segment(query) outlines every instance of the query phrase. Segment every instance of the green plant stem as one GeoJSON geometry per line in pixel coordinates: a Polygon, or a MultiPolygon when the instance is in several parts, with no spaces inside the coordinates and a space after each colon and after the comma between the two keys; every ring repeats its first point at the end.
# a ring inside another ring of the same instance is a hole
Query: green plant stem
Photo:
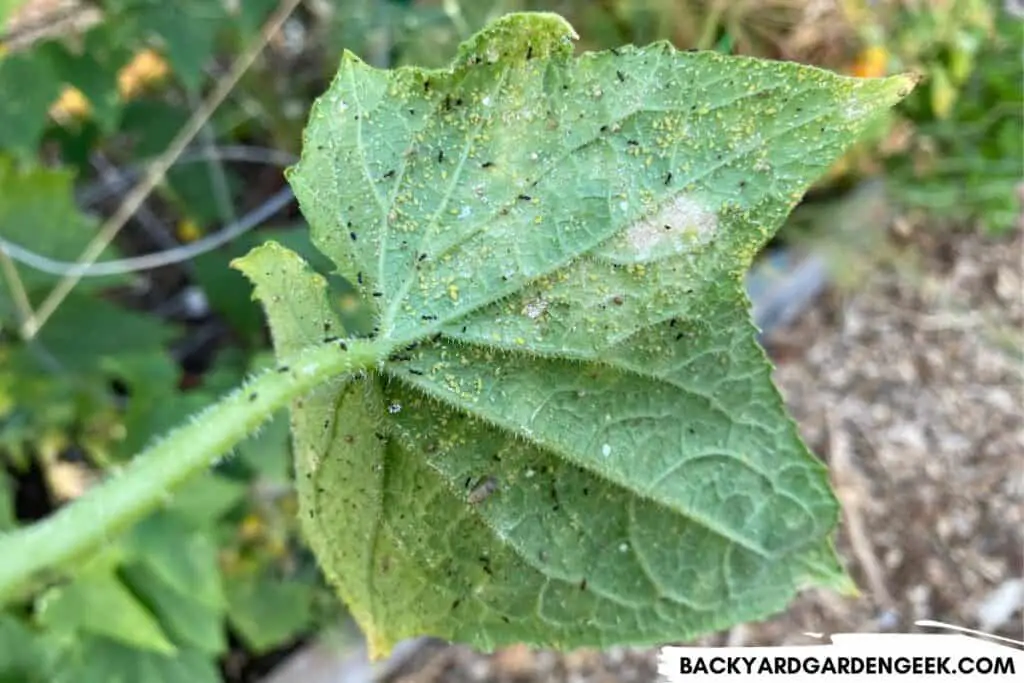
{"type": "Polygon", "coordinates": [[[17,598],[41,572],[58,569],[108,542],[133,523],[160,506],[175,488],[207,467],[249,435],[275,412],[330,378],[375,367],[382,357],[382,345],[367,341],[351,341],[343,351],[337,342],[307,349],[282,362],[278,367],[254,378],[142,452],[121,473],[115,473],[81,497],[44,520],[0,536],[0,606],[17,598]]]}
{"type": "Polygon", "coordinates": [[[710,7],[707,14],[704,19],[701,32],[696,45],[697,49],[704,50],[711,50],[716,41],[716,36],[720,27],[721,19],[724,9],[719,2],[714,2],[710,7]]]}

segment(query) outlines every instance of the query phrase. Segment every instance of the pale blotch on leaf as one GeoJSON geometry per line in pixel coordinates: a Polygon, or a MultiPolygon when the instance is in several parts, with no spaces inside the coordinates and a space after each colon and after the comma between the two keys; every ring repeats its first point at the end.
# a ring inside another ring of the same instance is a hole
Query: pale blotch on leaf
{"type": "Polygon", "coordinates": [[[538,298],[531,301],[527,302],[523,308],[522,313],[524,315],[532,320],[535,320],[544,314],[548,306],[548,302],[543,299],[538,298]]]}
{"type": "Polygon", "coordinates": [[[684,194],[676,197],[654,214],[632,225],[624,234],[622,246],[632,259],[641,262],[691,250],[709,243],[719,229],[717,215],[692,196],[684,194]]]}

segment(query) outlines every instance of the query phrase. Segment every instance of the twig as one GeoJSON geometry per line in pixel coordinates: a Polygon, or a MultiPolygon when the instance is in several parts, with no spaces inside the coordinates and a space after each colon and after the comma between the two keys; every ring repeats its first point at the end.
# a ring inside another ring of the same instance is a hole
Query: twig
{"type": "MultiPolygon", "coordinates": [[[[79,258],[82,272],[99,256],[161,180],[168,170],[216,109],[224,100],[270,39],[302,0],[282,0],[281,4],[265,25],[260,36],[234,63],[230,71],[188,121],[171,143],[167,151],[149,166],[142,181],[132,191],[79,258]]],[[[80,273],[66,275],[53,289],[33,316],[22,325],[22,336],[26,339],[33,338],[67,296],[81,278],[80,273]]]]}
{"type": "Polygon", "coordinates": [[[872,595],[881,606],[887,608],[893,608],[895,603],[885,584],[884,574],[876,558],[866,530],[861,511],[861,493],[865,487],[863,479],[852,462],[851,449],[847,435],[839,426],[832,409],[826,408],[824,414],[829,446],[829,463],[832,470],[837,497],[842,501],[842,513],[846,523],[847,532],[853,552],[866,576],[872,595]]]}
{"type": "Polygon", "coordinates": [[[9,287],[21,324],[32,317],[32,307],[23,283],[18,273],[11,256],[0,247],[0,268],[3,272],[4,279],[9,287]]]}

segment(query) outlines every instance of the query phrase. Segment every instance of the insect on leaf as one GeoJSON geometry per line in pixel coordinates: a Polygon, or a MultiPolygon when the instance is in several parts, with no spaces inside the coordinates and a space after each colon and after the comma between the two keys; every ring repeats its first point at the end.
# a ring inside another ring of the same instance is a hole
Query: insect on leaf
{"type": "MultiPolygon", "coordinates": [[[[317,246],[375,309],[375,341],[388,351],[386,363],[362,376],[334,380],[291,409],[303,521],[311,547],[380,655],[402,638],[428,633],[489,649],[512,641],[567,647],[676,642],[778,611],[805,585],[850,586],[830,546],[838,509],[823,466],[802,444],[770,379],[770,367],[757,343],[742,282],[747,267],[807,188],[857,137],[874,115],[895,103],[913,84],[909,78],[854,80],[809,67],[704,53],[680,53],[665,43],[574,57],[571,27],[554,14],[517,14],[500,19],[462,45],[448,70],[376,70],[346,52],[334,82],[312,109],[301,162],[288,173],[317,246]]],[[[292,253],[267,244],[240,261],[266,308],[280,353],[317,338],[331,311],[324,287],[292,253]]]]}

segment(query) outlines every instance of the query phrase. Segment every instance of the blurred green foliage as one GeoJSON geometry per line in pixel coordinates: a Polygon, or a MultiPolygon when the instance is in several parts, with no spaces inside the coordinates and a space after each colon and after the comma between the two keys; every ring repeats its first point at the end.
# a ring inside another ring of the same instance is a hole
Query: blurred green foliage
{"type": "Polygon", "coordinates": [[[984,230],[998,234],[1016,228],[1021,211],[1017,190],[1024,178],[1024,22],[1005,13],[995,18],[994,27],[989,32],[959,39],[973,48],[969,51],[950,48],[935,55],[934,67],[927,72],[930,87],[912,97],[904,114],[913,122],[916,134],[910,154],[891,160],[890,175],[898,196],[908,205],[957,223],[974,221],[984,230]]]}
{"type": "MultiPolygon", "coordinates": [[[[823,14],[806,38],[809,1],[629,0],[329,0],[304,4],[212,118],[200,139],[217,144],[246,143],[297,152],[309,105],[332,77],[342,47],[378,66],[446,64],[458,42],[499,14],[533,8],[564,14],[582,35],[581,50],[668,39],[680,47],[807,60],[840,69],[865,46],[880,48],[890,70],[919,69],[930,79],[867,144],[865,155],[876,163],[894,122],[901,118],[911,129],[909,149],[885,160],[892,185],[903,202],[1001,230],[1014,225],[1017,209],[1013,189],[1022,174],[1021,23],[989,2],[847,2],[848,30],[838,14],[823,14]]],[[[0,681],[220,681],[218,662],[229,648],[228,631],[252,654],[279,649],[341,613],[296,534],[287,420],[282,415],[207,475],[169,498],[167,506],[85,563],[76,577],[58,577],[0,615],[0,681]]],[[[60,278],[11,261],[0,263],[0,508],[0,530],[31,521],[127,460],[148,441],[205,405],[269,359],[262,313],[251,299],[251,287],[226,263],[270,237],[318,262],[301,223],[285,216],[185,265],[148,273],[84,279],[31,343],[18,338],[26,304],[36,308],[60,278]],[[210,310],[199,319],[165,312],[192,287],[201,292],[210,310]]],[[[45,37],[25,49],[7,50],[12,34],[0,39],[0,92],[18,94],[0,99],[0,236],[51,259],[74,261],[124,192],[92,192],[105,197],[86,206],[75,192],[100,187],[103,168],[127,169],[162,152],[233,58],[255,39],[277,1],[99,0],[104,18],[80,35],[45,37]]],[[[282,185],[279,170],[233,164],[193,163],[174,167],[146,205],[154,221],[133,220],[100,260],[153,251],[193,230],[203,235],[257,204],[282,185]]],[[[367,328],[349,284],[337,280],[338,306],[352,330],[367,328]]],[[[20,2],[1,1],[0,25],[20,2]]]]}

